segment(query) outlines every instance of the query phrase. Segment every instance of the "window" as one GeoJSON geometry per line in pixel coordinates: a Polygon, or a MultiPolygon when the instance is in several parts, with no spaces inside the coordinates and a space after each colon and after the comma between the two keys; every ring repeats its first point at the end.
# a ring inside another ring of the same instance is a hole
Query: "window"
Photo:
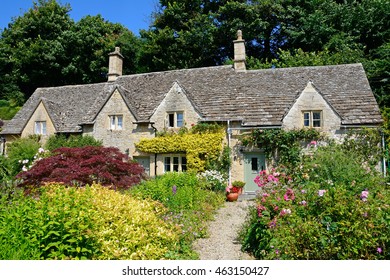
{"type": "Polygon", "coordinates": [[[36,121],[35,124],[35,134],[44,135],[46,135],[46,121],[36,121]]]}
{"type": "Polygon", "coordinates": [[[121,115],[112,115],[110,116],[109,117],[110,124],[109,126],[111,130],[122,130],[123,128],[123,116],[121,115]]]}
{"type": "Polygon", "coordinates": [[[320,111],[307,111],[303,112],[303,123],[304,127],[317,128],[322,127],[322,112],[320,111]]]}
{"type": "Polygon", "coordinates": [[[185,156],[175,155],[171,155],[173,156],[168,156],[164,157],[164,172],[168,172],[172,171],[175,172],[186,171],[187,169],[187,161],[185,156]]]}
{"type": "Polygon", "coordinates": [[[256,157],[252,157],[251,160],[251,167],[252,171],[258,171],[258,158],[256,157]]]}
{"type": "Polygon", "coordinates": [[[168,113],[168,127],[174,128],[175,127],[180,127],[184,126],[184,116],[183,112],[174,112],[172,113],[168,113]]]}

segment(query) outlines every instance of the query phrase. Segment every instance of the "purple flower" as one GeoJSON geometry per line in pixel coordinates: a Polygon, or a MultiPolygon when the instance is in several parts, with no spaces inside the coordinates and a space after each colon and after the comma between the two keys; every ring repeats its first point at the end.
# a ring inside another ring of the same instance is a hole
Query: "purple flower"
{"type": "Polygon", "coordinates": [[[379,247],[378,246],[377,251],[380,255],[382,253],[382,249],[383,248],[379,247]]]}
{"type": "Polygon", "coordinates": [[[272,220],[268,225],[269,229],[270,227],[271,229],[276,227],[277,223],[276,218],[272,220]]]}
{"type": "Polygon", "coordinates": [[[301,205],[306,206],[307,204],[308,203],[304,200],[300,202],[301,205]]]}
{"type": "Polygon", "coordinates": [[[173,185],[172,189],[172,193],[175,195],[177,191],[177,186],[175,185],[173,185]]]}

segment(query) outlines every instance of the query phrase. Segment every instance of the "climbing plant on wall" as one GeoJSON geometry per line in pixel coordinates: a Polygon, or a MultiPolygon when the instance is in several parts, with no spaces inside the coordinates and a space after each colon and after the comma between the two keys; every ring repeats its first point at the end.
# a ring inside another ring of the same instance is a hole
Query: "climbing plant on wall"
{"type": "Polygon", "coordinates": [[[142,152],[159,154],[170,153],[186,153],[187,165],[188,170],[199,171],[205,170],[206,163],[218,160],[223,148],[223,142],[225,135],[223,127],[218,127],[215,125],[209,125],[210,130],[207,128],[207,124],[201,124],[195,126],[188,131],[183,133],[183,131],[177,134],[173,133],[166,133],[152,139],[142,139],[135,147],[142,152]]]}
{"type": "Polygon", "coordinates": [[[284,130],[280,129],[265,129],[263,130],[255,130],[250,135],[243,138],[242,142],[244,146],[253,145],[263,149],[265,154],[268,159],[274,158],[280,164],[293,166],[299,162],[302,148],[302,142],[307,141],[309,145],[316,145],[318,140],[323,139],[319,131],[315,129],[284,130]]]}

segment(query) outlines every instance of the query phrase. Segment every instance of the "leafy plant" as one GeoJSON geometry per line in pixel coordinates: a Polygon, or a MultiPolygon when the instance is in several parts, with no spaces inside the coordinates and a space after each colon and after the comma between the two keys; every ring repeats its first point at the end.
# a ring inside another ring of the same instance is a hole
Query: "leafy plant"
{"type": "Polygon", "coordinates": [[[34,160],[34,156],[37,154],[40,147],[39,141],[34,138],[19,138],[8,145],[7,150],[8,161],[9,160],[12,167],[11,171],[13,176],[17,174],[22,170],[23,166],[27,166],[31,165],[34,160]]]}
{"type": "Polygon", "coordinates": [[[312,129],[286,130],[278,129],[268,129],[264,130],[256,130],[249,136],[247,136],[242,139],[243,145],[255,145],[264,149],[264,152],[268,159],[273,158],[276,162],[275,166],[278,164],[293,167],[297,165],[300,161],[303,141],[309,142],[315,140],[319,140],[322,138],[319,131],[312,129]]]}
{"type": "Polygon", "coordinates": [[[76,185],[81,186],[95,182],[113,188],[125,189],[141,182],[144,177],[144,170],[138,163],[132,162],[125,162],[126,156],[116,148],[94,147],[89,146],[80,148],[60,148],[53,151],[53,155],[37,162],[30,170],[19,173],[17,178],[22,180],[20,186],[40,186],[50,182],[62,182],[68,185],[76,185]]]}
{"type": "Polygon", "coordinates": [[[151,199],[159,201],[167,207],[168,211],[164,216],[164,220],[172,222],[178,226],[180,235],[179,247],[175,250],[170,252],[170,258],[179,259],[192,259],[197,257],[190,247],[195,238],[207,236],[207,223],[213,216],[214,211],[222,204],[225,199],[223,192],[216,193],[203,188],[196,175],[192,173],[168,173],[153,180],[147,181],[129,190],[131,194],[142,199],[151,199]]]}
{"type": "Polygon", "coordinates": [[[256,207],[252,208],[250,216],[241,233],[243,248],[250,251],[259,259],[390,259],[390,239],[387,235],[390,229],[390,189],[385,185],[382,177],[376,172],[360,162],[352,153],[346,153],[341,145],[332,144],[326,147],[322,147],[306,157],[300,166],[294,170],[294,175],[290,176],[283,170],[275,170],[271,173],[262,172],[256,180],[259,186],[259,195],[256,201],[256,207]]]}
{"type": "Polygon", "coordinates": [[[15,193],[11,201],[0,198],[0,259],[148,259],[166,259],[170,251],[175,251],[178,243],[178,231],[181,227],[161,218],[167,213],[167,209],[160,203],[144,199],[140,200],[127,194],[113,191],[99,185],[87,186],[83,188],[69,188],[59,184],[49,184],[40,189],[39,199],[23,195],[19,192],[15,193]]]}
{"type": "Polygon", "coordinates": [[[65,147],[75,147],[96,146],[102,146],[102,141],[97,140],[93,137],[88,135],[72,135],[68,137],[65,137],[67,136],[60,134],[62,135],[53,135],[48,138],[46,143],[45,146],[49,151],[53,151],[58,148],[65,147]]]}

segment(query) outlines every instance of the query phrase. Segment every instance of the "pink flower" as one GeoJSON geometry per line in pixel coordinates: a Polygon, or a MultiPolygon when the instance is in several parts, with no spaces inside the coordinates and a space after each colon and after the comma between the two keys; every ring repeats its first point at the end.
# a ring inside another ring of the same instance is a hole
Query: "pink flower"
{"type": "Polygon", "coordinates": [[[365,190],[364,192],[363,190],[360,196],[360,197],[362,201],[367,201],[367,200],[369,193],[369,192],[365,190]]]}
{"type": "Polygon", "coordinates": [[[284,209],[280,212],[280,216],[283,216],[288,214],[288,215],[292,213],[290,209],[284,209]]]}
{"type": "Polygon", "coordinates": [[[306,206],[307,204],[307,202],[303,200],[303,201],[300,202],[301,205],[306,206]]]}
{"type": "Polygon", "coordinates": [[[318,193],[319,196],[322,197],[326,191],[327,190],[319,190],[318,193]]]}
{"type": "Polygon", "coordinates": [[[285,201],[294,200],[295,198],[295,197],[294,193],[292,189],[288,188],[285,195],[284,194],[284,199],[285,201]]]}
{"type": "Polygon", "coordinates": [[[267,208],[262,205],[258,205],[257,208],[258,217],[262,217],[262,212],[266,210],[266,209],[267,208]]]}
{"type": "Polygon", "coordinates": [[[382,252],[382,248],[378,247],[377,250],[377,251],[380,255],[382,252]]]}

